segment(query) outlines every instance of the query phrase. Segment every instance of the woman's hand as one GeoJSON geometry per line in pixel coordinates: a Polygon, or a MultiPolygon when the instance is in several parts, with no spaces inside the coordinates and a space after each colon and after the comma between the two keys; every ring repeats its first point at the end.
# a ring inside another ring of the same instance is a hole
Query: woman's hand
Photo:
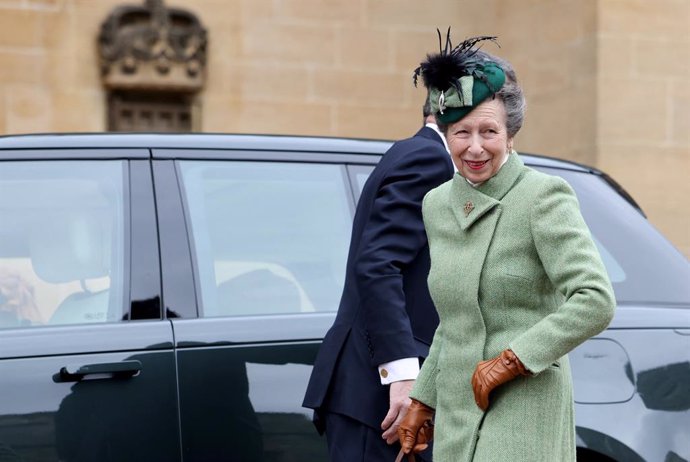
{"type": "Polygon", "coordinates": [[[433,420],[434,410],[413,398],[407,413],[400,424],[398,431],[402,451],[407,455],[411,452],[418,453],[425,450],[433,438],[433,420]]]}
{"type": "Polygon", "coordinates": [[[515,378],[520,375],[526,376],[530,374],[519,359],[512,350],[506,349],[498,356],[492,359],[479,362],[476,367],[471,380],[476,404],[485,412],[489,405],[489,395],[492,390],[501,385],[515,378]]]}

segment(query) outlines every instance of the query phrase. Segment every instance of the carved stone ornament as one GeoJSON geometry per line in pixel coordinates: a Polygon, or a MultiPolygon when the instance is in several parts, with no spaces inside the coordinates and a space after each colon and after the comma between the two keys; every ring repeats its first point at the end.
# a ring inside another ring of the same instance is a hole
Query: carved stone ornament
{"type": "Polygon", "coordinates": [[[101,30],[98,40],[102,80],[108,89],[199,91],[203,85],[205,77],[207,33],[196,16],[185,10],[165,7],[162,0],[145,0],[144,6],[124,5],[115,8],[101,26],[101,30]]]}

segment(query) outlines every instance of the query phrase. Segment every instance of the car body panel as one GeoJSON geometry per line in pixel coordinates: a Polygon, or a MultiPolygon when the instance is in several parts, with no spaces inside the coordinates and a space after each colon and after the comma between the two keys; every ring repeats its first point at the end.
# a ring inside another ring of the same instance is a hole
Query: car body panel
{"type": "Polygon", "coordinates": [[[0,397],[0,444],[5,451],[27,460],[176,460],[179,454],[174,357],[172,346],[172,332],[169,323],[143,322],[130,324],[47,327],[18,330],[0,337],[0,397]],[[113,368],[118,362],[140,360],[140,372],[134,377],[119,378],[109,373],[96,374],[80,380],[60,379],[60,370],[74,371],[86,365],[106,365],[113,368]],[[155,459],[163,454],[166,459],[155,459]]]}
{"type": "MultiPolygon", "coordinates": [[[[313,428],[310,410],[301,407],[302,397],[320,341],[334,320],[336,304],[325,311],[203,318],[199,267],[180,167],[180,162],[252,162],[340,166],[351,216],[365,179],[392,142],[333,138],[210,134],[48,134],[0,137],[0,163],[12,160],[126,160],[128,176],[127,257],[128,277],[122,288],[129,298],[122,322],[5,329],[0,334],[0,453],[37,460],[103,460],[289,460],[327,460],[325,441],[313,428]],[[112,372],[81,376],[74,374],[84,367],[112,372]]],[[[649,224],[632,199],[597,169],[548,157],[522,155],[526,165],[563,177],[572,185],[613,280],[619,307],[608,329],[571,352],[575,397],[578,448],[619,460],[690,460],[688,429],[690,425],[690,291],[688,261],[649,224]]]]}

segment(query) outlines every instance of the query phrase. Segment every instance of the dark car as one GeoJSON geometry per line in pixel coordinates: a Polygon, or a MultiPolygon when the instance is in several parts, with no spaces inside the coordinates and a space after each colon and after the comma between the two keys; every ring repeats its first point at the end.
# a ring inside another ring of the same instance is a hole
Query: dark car
{"type": "MultiPolygon", "coordinates": [[[[320,138],[229,135],[94,134],[90,135],[35,135],[0,137],[0,461],[326,461],[325,443],[311,424],[311,412],[300,405],[320,339],[332,322],[342,288],[352,217],[361,187],[390,142],[320,138]]],[[[650,223],[634,202],[610,177],[594,169],[551,158],[522,155],[527,165],[564,178],[573,186],[613,282],[619,306],[610,328],[571,353],[575,385],[578,453],[580,460],[675,461],[690,460],[690,264],[650,223]]]]}

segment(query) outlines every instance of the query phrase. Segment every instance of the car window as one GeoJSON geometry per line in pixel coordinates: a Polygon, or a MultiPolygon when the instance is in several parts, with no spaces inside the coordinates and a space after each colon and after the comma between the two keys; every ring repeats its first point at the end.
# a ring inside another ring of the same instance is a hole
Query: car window
{"type": "Polygon", "coordinates": [[[352,220],[345,175],[342,166],[300,163],[180,161],[179,165],[186,202],[186,207],[193,238],[193,248],[202,315],[206,317],[335,311],[341,294],[352,220]]]}
{"type": "Polygon", "coordinates": [[[125,236],[125,174],[123,161],[9,161],[0,163],[0,279],[0,328],[119,321],[123,316],[125,236]]]}
{"type": "MultiPolygon", "coordinates": [[[[687,259],[664,238],[643,216],[599,177],[588,173],[542,167],[535,167],[540,171],[561,177],[570,183],[576,192],[583,215],[590,229],[610,278],[619,303],[643,303],[690,304],[690,268],[687,259]]],[[[358,171],[356,178],[361,190],[370,172],[358,171]]]]}
{"type": "Polygon", "coordinates": [[[690,304],[690,266],[686,258],[676,249],[633,207],[610,187],[601,177],[583,172],[546,168],[537,168],[545,173],[560,176],[570,183],[578,197],[582,213],[592,233],[610,277],[618,302],[676,304],[690,304]]]}

